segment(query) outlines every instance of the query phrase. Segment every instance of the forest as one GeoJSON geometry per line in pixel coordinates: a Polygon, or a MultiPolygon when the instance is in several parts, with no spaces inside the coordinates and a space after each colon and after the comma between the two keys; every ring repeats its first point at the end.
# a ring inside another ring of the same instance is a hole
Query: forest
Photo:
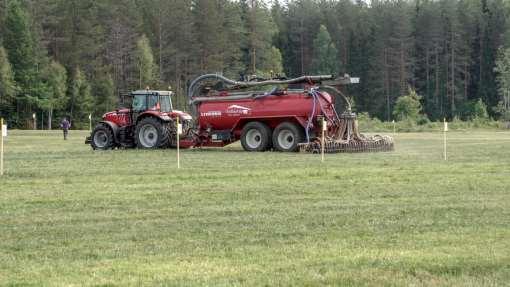
{"type": "Polygon", "coordinates": [[[174,106],[186,110],[186,89],[194,77],[206,73],[220,73],[235,79],[253,75],[268,77],[276,75],[290,77],[314,74],[352,75],[361,79],[360,84],[347,88],[358,113],[362,112],[385,121],[393,121],[395,104],[400,97],[411,95],[420,100],[422,117],[431,120],[453,119],[470,120],[481,105],[493,119],[510,120],[510,7],[509,0],[290,0],[282,1],[232,0],[0,0],[0,116],[6,118],[12,127],[33,128],[32,116],[36,115],[38,128],[50,129],[64,116],[70,117],[74,127],[87,127],[89,114],[95,119],[118,105],[119,93],[149,87],[155,89],[171,89],[176,92],[174,106]]]}

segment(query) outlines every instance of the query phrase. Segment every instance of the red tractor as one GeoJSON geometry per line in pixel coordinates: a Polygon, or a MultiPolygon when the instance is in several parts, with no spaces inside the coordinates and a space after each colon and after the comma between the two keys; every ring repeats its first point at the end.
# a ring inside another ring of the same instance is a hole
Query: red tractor
{"type": "Polygon", "coordinates": [[[129,148],[136,147],[146,149],[176,147],[177,117],[183,125],[183,130],[186,134],[189,129],[192,118],[189,114],[173,109],[172,104],[172,92],[168,91],[140,90],[122,96],[122,102],[129,102],[131,107],[118,109],[115,111],[106,113],[94,129],[90,137],[86,138],[86,143],[89,143],[93,149],[105,150],[120,147],[129,148]]]}

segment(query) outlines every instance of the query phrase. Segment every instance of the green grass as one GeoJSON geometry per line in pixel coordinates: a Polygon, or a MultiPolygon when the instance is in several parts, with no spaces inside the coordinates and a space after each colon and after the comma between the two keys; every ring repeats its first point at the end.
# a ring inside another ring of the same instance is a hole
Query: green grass
{"type": "Polygon", "coordinates": [[[85,133],[72,131],[70,140],[64,143],[59,132],[12,131],[6,146],[6,176],[0,179],[0,285],[13,286],[316,286],[502,286],[510,283],[510,132],[494,131],[449,132],[449,162],[442,161],[442,133],[412,133],[396,135],[396,151],[391,153],[327,155],[325,164],[321,164],[318,156],[306,154],[248,153],[235,146],[224,149],[192,150],[182,152],[182,170],[176,170],[174,150],[143,151],[133,150],[95,152],[83,144],[85,133]]]}

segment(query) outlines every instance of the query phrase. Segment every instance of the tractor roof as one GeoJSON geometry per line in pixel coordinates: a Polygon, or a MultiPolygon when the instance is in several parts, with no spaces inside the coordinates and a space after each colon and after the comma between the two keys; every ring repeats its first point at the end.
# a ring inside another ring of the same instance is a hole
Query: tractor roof
{"type": "Polygon", "coordinates": [[[138,90],[130,93],[130,95],[144,95],[157,94],[161,96],[170,96],[174,94],[172,91],[168,91],[152,90],[138,90]]]}

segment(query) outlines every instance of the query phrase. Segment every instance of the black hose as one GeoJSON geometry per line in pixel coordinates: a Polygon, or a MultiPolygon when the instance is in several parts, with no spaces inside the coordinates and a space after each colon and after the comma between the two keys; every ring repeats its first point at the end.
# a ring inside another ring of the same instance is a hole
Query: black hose
{"type": "Polygon", "coordinates": [[[198,84],[203,81],[208,79],[213,80],[219,80],[232,86],[236,86],[236,88],[245,88],[261,86],[274,85],[279,85],[299,83],[318,83],[322,81],[329,80],[333,80],[334,76],[330,75],[308,76],[304,76],[292,79],[286,80],[269,80],[257,82],[251,82],[235,81],[227,78],[221,75],[215,74],[207,74],[199,77],[194,80],[190,85],[188,92],[188,96],[190,100],[195,96],[196,90],[199,86],[198,84]]]}
{"type": "MultiPolygon", "coordinates": [[[[349,112],[349,114],[352,110],[352,106],[349,99],[340,91],[337,89],[331,86],[319,86],[319,90],[323,90],[334,95],[334,96],[338,96],[342,98],[347,106],[347,112],[349,112]]],[[[336,108],[335,111],[336,113],[336,108]]]]}

